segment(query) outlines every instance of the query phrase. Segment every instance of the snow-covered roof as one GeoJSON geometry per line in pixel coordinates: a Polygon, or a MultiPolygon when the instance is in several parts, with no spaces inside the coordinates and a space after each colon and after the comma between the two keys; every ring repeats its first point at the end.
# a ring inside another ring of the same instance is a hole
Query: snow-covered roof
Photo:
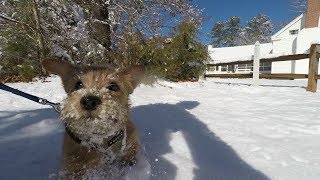
{"type": "Polygon", "coordinates": [[[278,35],[279,35],[290,28],[292,26],[304,17],[304,13],[301,14],[301,15],[297,17],[284,27],[281,29],[270,38],[275,39],[276,39],[278,35]]]}
{"type": "MultiPolygon", "coordinates": [[[[214,48],[210,45],[209,44],[208,49],[209,55],[211,59],[210,58],[211,63],[213,60],[215,63],[228,62],[246,60],[251,60],[253,59],[254,49],[255,45],[238,46],[232,47],[214,48]]],[[[260,44],[260,50],[261,56],[262,58],[266,58],[272,56],[273,56],[272,51],[272,43],[267,43],[263,44],[260,44]]]]}

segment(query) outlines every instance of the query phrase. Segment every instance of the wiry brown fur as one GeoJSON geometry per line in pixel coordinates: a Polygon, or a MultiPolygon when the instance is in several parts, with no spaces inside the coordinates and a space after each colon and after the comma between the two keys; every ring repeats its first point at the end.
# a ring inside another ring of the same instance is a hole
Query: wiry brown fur
{"type": "MultiPolygon", "coordinates": [[[[116,117],[114,120],[115,122],[107,122],[111,127],[113,123],[115,127],[125,127],[127,135],[126,148],[123,153],[123,155],[116,160],[123,164],[134,164],[136,160],[136,155],[139,149],[138,132],[129,117],[129,109],[128,96],[132,93],[134,88],[136,87],[144,72],[144,68],[140,66],[132,66],[132,67],[122,71],[118,71],[103,67],[90,67],[80,68],[61,60],[49,59],[43,61],[43,65],[48,71],[56,73],[61,77],[65,91],[68,95],[64,106],[61,113],[61,117],[66,124],[71,122],[74,124],[80,123],[85,118],[93,116],[95,118],[101,116],[101,112],[106,108],[110,111],[114,111],[116,117]],[[92,94],[99,96],[101,98],[102,104],[96,110],[88,112],[81,107],[80,102],[83,95],[92,94]],[[111,91],[105,91],[105,88],[111,83],[116,83],[120,88],[120,90],[115,92],[111,91]],[[80,91],[75,90],[75,85],[80,80],[83,84],[84,94],[80,91]]],[[[103,161],[104,155],[94,149],[89,148],[78,143],[67,133],[65,132],[63,148],[63,167],[66,174],[66,178],[76,178],[84,175],[87,169],[94,168],[97,166],[103,161]]]]}

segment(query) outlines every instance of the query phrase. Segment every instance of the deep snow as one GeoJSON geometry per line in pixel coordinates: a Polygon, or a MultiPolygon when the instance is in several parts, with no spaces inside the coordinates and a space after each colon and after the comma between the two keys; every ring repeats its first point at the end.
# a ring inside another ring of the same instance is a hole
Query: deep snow
{"type": "MultiPolygon", "coordinates": [[[[216,179],[285,179],[292,180],[305,179],[312,180],[320,179],[320,105],[320,93],[310,93],[305,91],[306,81],[262,80],[263,86],[255,87],[248,86],[252,80],[218,79],[207,79],[206,81],[193,83],[177,83],[161,82],[153,87],[140,85],[131,97],[132,105],[132,118],[139,129],[145,154],[151,166],[152,172],[151,179],[195,179],[199,180],[216,179]]],[[[55,112],[49,107],[36,104],[30,101],[6,92],[0,91],[0,179],[55,179],[59,168],[59,162],[64,129],[55,112]]],[[[9,85],[19,89],[48,99],[54,102],[60,102],[65,96],[58,77],[47,79],[51,82],[18,83],[9,85]]]]}

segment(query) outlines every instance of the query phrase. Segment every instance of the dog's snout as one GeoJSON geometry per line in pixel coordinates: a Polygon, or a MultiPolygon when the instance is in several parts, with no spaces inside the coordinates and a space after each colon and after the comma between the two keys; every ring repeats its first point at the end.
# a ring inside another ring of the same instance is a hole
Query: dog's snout
{"type": "Polygon", "coordinates": [[[101,99],[99,97],[95,96],[85,96],[81,98],[80,102],[81,106],[83,109],[91,111],[91,110],[95,110],[97,106],[101,103],[101,99]]]}

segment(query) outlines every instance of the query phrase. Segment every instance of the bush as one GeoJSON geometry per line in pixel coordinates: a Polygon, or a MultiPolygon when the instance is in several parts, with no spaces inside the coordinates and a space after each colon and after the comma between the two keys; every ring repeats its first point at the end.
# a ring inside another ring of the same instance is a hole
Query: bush
{"type": "Polygon", "coordinates": [[[1,77],[5,77],[10,79],[10,77],[19,77],[25,81],[29,81],[40,74],[39,68],[41,67],[40,63],[38,59],[37,47],[32,38],[32,37],[27,35],[21,27],[15,24],[6,24],[6,28],[0,30],[0,37],[1,42],[0,44],[1,48],[0,61],[0,66],[2,66],[2,69],[0,73],[1,77]]]}
{"type": "Polygon", "coordinates": [[[122,53],[122,60],[125,59],[126,64],[123,66],[127,66],[130,64],[140,64],[145,66],[147,70],[148,76],[167,79],[173,81],[197,81],[199,77],[205,69],[205,62],[208,56],[206,46],[202,44],[196,39],[198,32],[195,24],[183,22],[183,23],[176,27],[172,38],[154,38],[145,40],[141,33],[137,32],[132,35],[127,37],[126,43],[121,45],[120,48],[122,53]]]}

